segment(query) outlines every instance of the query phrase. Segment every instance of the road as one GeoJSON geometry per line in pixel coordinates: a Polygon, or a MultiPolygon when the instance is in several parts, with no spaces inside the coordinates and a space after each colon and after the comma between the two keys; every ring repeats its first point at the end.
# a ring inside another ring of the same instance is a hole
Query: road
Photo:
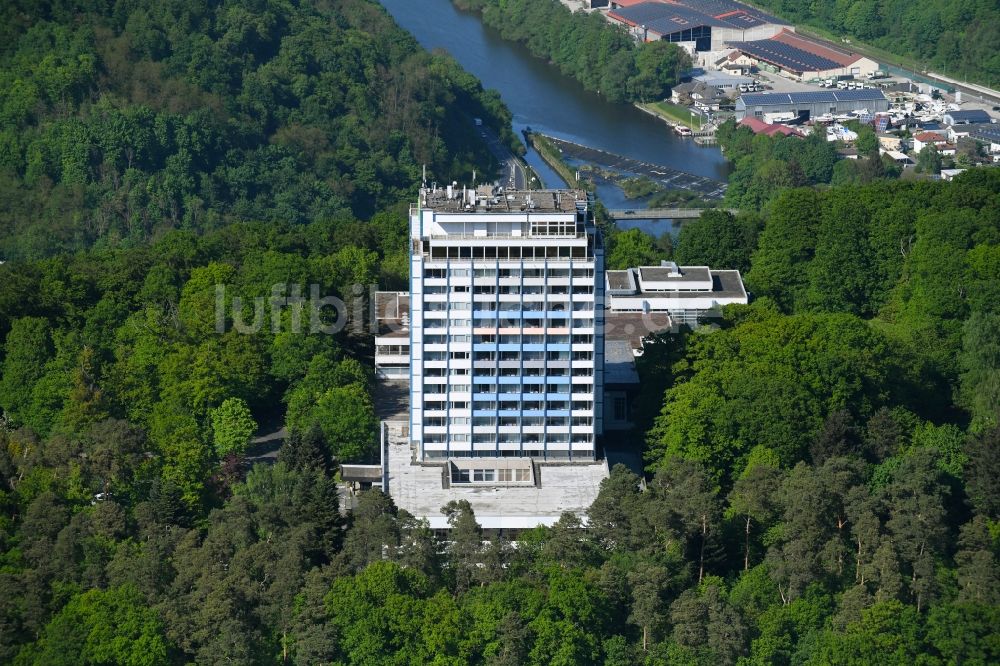
{"type": "Polygon", "coordinates": [[[528,178],[525,164],[506,147],[500,140],[497,134],[491,129],[485,126],[477,126],[481,137],[491,152],[501,164],[501,185],[509,189],[523,190],[527,188],[528,178]]]}

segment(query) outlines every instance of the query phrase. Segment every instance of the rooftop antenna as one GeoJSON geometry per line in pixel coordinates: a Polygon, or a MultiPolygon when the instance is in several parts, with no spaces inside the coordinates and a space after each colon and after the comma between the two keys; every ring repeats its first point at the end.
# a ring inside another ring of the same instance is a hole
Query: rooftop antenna
{"type": "Polygon", "coordinates": [[[426,188],[427,184],[427,179],[426,181],[427,176],[426,169],[426,163],[424,163],[422,167],[422,188],[426,188]]]}

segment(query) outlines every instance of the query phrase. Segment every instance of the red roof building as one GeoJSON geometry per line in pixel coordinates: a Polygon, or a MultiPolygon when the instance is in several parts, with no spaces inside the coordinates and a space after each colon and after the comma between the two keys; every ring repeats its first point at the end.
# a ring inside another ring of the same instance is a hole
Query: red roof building
{"type": "Polygon", "coordinates": [[[803,134],[794,128],[780,123],[769,124],[758,118],[749,116],[743,118],[738,124],[742,126],[747,127],[756,134],[764,134],[768,136],[772,136],[776,134],[781,134],[785,136],[796,136],[804,139],[803,134]]]}

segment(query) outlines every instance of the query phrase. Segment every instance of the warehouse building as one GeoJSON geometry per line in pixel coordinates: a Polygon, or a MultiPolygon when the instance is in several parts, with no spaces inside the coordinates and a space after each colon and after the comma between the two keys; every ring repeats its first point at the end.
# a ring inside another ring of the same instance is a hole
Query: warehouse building
{"type": "Polygon", "coordinates": [[[751,93],[742,95],[737,100],[735,108],[737,121],[747,117],[763,117],[770,114],[790,113],[801,121],[825,115],[844,115],[859,111],[866,111],[870,114],[887,111],[889,107],[889,101],[881,90],[873,89],[861,90],[828,90],[812,92],[788,93],[751,93]]]}
{"type": "Polygon", "coordinates": [[[752,7],[728,0],[680,0],[676,2],[623,0],[612,0],[608,18],[626,25],[634,35],[645,41],[665,40],[674,43],[689,45],[696,51],[716,51],[721,49],[730,41],[766,39],[789,27],[783,22],[752,7]]]}
{"type": "Polygon", "coordinates": [[[986,111],[978,109],[972,109],[968,110],[956,110],[950,111],[943,116],[943,122],[947,125],[952,125],[987,124],[993,122],[993,119],[986,111]]]}
{"type": "Polygon", "coordinates": [[[731,41],[728,45],[759,65],[773,69],[786,76],[803,80],[836,78],[841,77],[865,77],[879,70],[879,64],[872,59],[826,44],[820,44],[788,30],[783,30],[770,38],[751,41],[731,41]]]}

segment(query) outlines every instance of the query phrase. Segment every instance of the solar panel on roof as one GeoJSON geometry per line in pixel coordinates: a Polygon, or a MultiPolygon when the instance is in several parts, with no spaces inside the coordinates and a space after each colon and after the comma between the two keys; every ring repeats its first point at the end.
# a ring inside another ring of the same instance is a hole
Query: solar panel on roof
{"type": "Polygon", "coordinates": [[[806,104],[828,102],[832,102],[836,101],[830,91],[817,91],[813,92],[796,92],[788,94],[792,103],[802,103],[806,104]]]}
{"type": "Polygon", "coordinates": [[[772,105],[780,105],[790,103],[790,96],[786,93],[753,93],[740,95],[747,106],[754,105],[763,106],[772,105]]]}
{"type": "Polygon", "coordinates": [[[838,101],[858,101],[881,100],[885,99],[884,93],[880,90],[874,89],[863,89],[859,90],[842,90],[832,91],[838,101]]]}
{"type": "Polygon", "coordinates": [[[747,54],[791,71],[799,73],[806,71],[822,71],[841,68],[840,64],[828,59],[787,44],[773,40],[758,40],[749,42],[730,42],[729,45],[747,54]]]}
{"type": "Polygon", "coordinates": [[[657,32],[664,34],[703,25],[721,25],[715,19],[683,6],[658,2],[647,2],[634,5],[630,7],[615,10],[616,14],[636,24],[643,24],[657,32]]]}

